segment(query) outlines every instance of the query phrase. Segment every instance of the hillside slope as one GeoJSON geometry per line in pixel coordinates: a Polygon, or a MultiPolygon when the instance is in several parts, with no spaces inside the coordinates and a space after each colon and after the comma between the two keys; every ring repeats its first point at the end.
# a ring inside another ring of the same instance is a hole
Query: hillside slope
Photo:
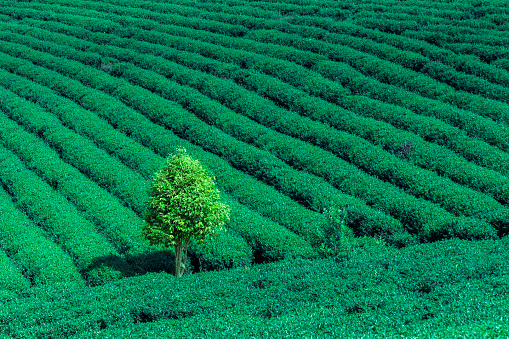
{"type": "MultiPolygon", "coordinates": [[[[408,252],[436,250],[446,260],[445,244],[464,246],[504,246],[509,226],[509,3],[500,0],[428,1],[229,0],[225,1],[179,0],[44,0],[24,1],[0,0],[0,290],[14,303],[30,295],[35,288],[46,292],[63,283],[82,293],[117,284],[135,284],[154,275],[171,282],[172,250],[149,246],[141,232],[151,178],[166,158],[182,146],[215,177],[223,201],[231,207],[231,218],[224,231],[207,244],[190,248],[192,279],[198,280],[203,271],[231,269],[232,276],[259,264],[276,267],[301,260],[313,270],[323,265],[339,265],[351,255],[346,252],[331,262],[321,260],[332,210],[346,212],[345,224],[359,240],[352,250],[408,252]]],[[[488,295],[506,287],[505,264],[501,261],[496,283],[488,286],[488,295]]],[[[495,327],[497,315],[489,311],[482,325],[495,327]]],[[[490,250],[473,265],[493,260],[490,250]]],[[[17,336],[13,324],[7,334],[17,336]]],[[[122,334],[110,328],[111,336],[122,334]]]]}

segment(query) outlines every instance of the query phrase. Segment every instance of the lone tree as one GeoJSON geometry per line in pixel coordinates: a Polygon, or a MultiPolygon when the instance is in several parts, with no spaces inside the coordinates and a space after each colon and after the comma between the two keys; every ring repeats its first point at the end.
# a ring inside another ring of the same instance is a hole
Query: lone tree
{"type": "Polygon", "coordinates": [[[168,158],[163,166],[156,175],[151,188],[151,196],[149,205],[144,215],[145,224],[143,230],[145,237],[152,244],[162,244],[167,247],[173,246],[175,250],[175,277],[183,276],[187,255],[188,245],[193,240],[202,243],[216,233],[229,218],[229,207],[219,202],[219,193],[215,186],[214,178],[210,177],[200,163],[187,155],[185,149],[179,149],[177,154],[168,158]]]}

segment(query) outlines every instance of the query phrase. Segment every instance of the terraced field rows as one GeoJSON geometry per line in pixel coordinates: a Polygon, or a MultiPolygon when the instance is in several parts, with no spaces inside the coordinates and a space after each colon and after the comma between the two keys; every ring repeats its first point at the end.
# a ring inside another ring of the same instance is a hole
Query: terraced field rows
{"type": "Polygon", "coordinates": [[[150,179],[168,154],[183,146],[215,176],[223,198],[231,207],[232,215],[225,232],[204,247],[192,247],[194,269],[218,269],[294,257],[315,258],[324,239],[323,226],[329,221],[325,211],[332,207],[347,210],[347,224],[357,236],[376,236],[397,247],[454,237],[465,239],[493,239],[507,234],[509,225],[509,83],[503,19],[509,10],[504,4],[490,6],[489,14],[468,3],[460,8],[441,2],[408,1],[402,4],[390,0],[359,4],[318,1],[257,2],[252,1],[86,1],[42,0],[27,2],[0,1],[0,228],[0,263],[8,275],[22,286],[51,284],[58,280],[94,285],[125,277],[168,268],[167,251],[149,247],[140,233],[150,179]],[[493,36],[485,45],[482,37],[493,36]]]}

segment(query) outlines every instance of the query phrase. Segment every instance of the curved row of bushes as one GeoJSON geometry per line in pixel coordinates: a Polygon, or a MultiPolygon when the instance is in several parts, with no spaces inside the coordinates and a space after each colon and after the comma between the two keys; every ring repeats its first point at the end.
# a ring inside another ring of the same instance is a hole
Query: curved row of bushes
{"type": "MultiPolygon", "coordinates": [[[[287,117],[292,114],[290,112],[278,113],[278,109],[274,107],[268,108],[270,109],[265,109],[263,103],[258,100],[258,102],[254,98],[248,101],[252,105],[258,103],[257,107],[253,106],[246,108],[252,112],[256,111],[273,112],[269,115],[269,119],[264,121],[270,123],[271,118],[275,116],[283,116],[287,117]]],[[[201,73],[184,73],[180,72],[178,76],[177,76],[181,82],[183,78],[184,79],[190,79],[193,83],[193,85],[200,84],[202,85],[207,84],[207,79],[200,78],[203,77],[201,73]]],[[[480,204],[478,201],[473,204],[478,207],[483,206],[481,210],[477,211],[471,211],[469,212],[465,210],[460,211],[464,214],[469,215],[479,215],[480,213],[484,213],[492,211],[493,209],[500,210],[499,212],[501,213],[502,207],[500,204],[495,207],[491,208],[491,209],[487,207],[486,203],[480,204]]],[[[162,63],[162,65],[160,60],[159,62],[160,66],[159,71],[165,73],[169,77],[168,71],[173,69],[177,66],[173,65],[173,68],[166,63],[162,63]]],[[[172,100],[182,100],[183,102],[187,102],[192,99],[185,97],[185,94],[181,93],[179,94],[175,93],[175,97],[169,98],[172,100]]],[[[230,133],[242,131],[242,127],[238,127],[241,125],[246,126],[246,122],[242,122],[241,124],[229,129],[230,133]]],[[[238,89],[227,87],[227,92],[229,96],[233,96],[238,89]]],[[[211,114],[212,111],[208,108],[206,119],[213,119],[208,122],[213,123],[214,118],[211,114]]],[[[131,79],[131,81],[137,81],[135,80],[144,78],[139,74],[135,74],[131,79]]],[[[213,80],[213,89],[216,90],[218,89],[218,83],[222,80],[213,80]]],[[[458,205],[458,201],[455,201],[450,203],[453,205],[448,205],[448,207],[454,206],[452,207],[454,208],[462,207],[458,205]]],[[[246,98],[250,97],[250,92],[244,92],[240,94],[242,98],[246,98]]],[[[167,93],[174,92],[176,91],[164,90],[159,89],[159,93],[167,93]]],[[[156,60],[151,62],[146,62],[146,64],[152,64],[152,65],[156,63],[156,60]]],[[[252,133],[263,134],[267,132],[249,132],[252,133]]],[[[464,199],[466,201],[472,201],[472,197],[464,199]]],[[[324,156],[320,158],[327,159],[331,157],[324,156]]],[[[212,95],[216,93],[214,93],[207,92],[206,94],[212,95]]],[[[295,122],[293,120],[291,126],[295,126],[295,122]]],[[[309,125],[304,129],[309,131],[309,125]]],[[[324,135],[323,131],[320,131],[320,135],[324,135]]],[[[346,144],[351,143],[351,140],[349,139],[346,144]]],[[[73,53],[74,57],[75,57],[79,54],[73,53]]],[[[325,140],[330,144],[331,140],[325,140]]],[[[458,193],[453,196],[461,196],[458,193]]],[[[154,82],[154,75],[151,81],[154,82]]],[[[297,135],[302,135],[302,133],[297,133],[297,135]]],[[[352,155],[350,154],[346,156],[352,157],[352,155]]],[[[430,188],[426,191],[432,191],[430,188]]],[[[380,154],[375,157],[379,158],[380,154]]],[[[447,185],[450,188],[451,184],[447,185]]],[[[335,139],[337,142],[337,138],[332,138],[335,139]]],[[[292,161],[296,161],[293,158],[292,161]]],[[[431,180],[434,182],[437,180],[431,180]]],[[[496,223],[499,223],[498,219],[496,223]]],[[[174,76],[176,74],[171,74],[174,76]]],[[[435,194],[437,192],[432,192],[435,194]]],[[[422,182],[419,183],[422,185],[422,182]]],[[[203,106],[201,109],[203,110],[203,106]]],[[[369,161],[370,163],[373,161],[369,161]]],[[[154,90],[154,88],[151,89],[154,90]]],[[[246,136],[246,134],[243,135],[246,136]]],[[[476,201],[476,199],[473,200],[476,201]]]]}
{"type": "Polygon", "coordinates": [[[0,290],[6,290],[10,292],[18,293],[29,288],[31,284],[30,280],[22,274],[21,269],[15,265],[11,259],[7,255],[4,251],[0,249],[0,290]]]}
{"type": "MultiPolygon", "coordinates": [[[[503,196],[507,191],[504,184],[505,178],[500,178],[496,179],[497,173],[488,173],[482,168],[466,162],[461,166],[459,166],[458,157],[452,154],[448,154],[439,148],[435,147],[427,153],[413,156],[413,153],[407,156],[411,159],[417,159],[421,160],[426,159],[428,166],[438,171],[451,177],[452,179],[473,187],[482,191],[488,191],[494,193],[496,198],[504,202],[507,200],[503,196]],[[455,165],[451,166],[442,160],[453,157],[455,165]],[[441,161],[436,163],[437,151],[441,161]],[[468,172],[468,177],[464,176],[468,172]],[[429,166],[430,161],[433,165],[429,166]],[[466,170],[469,166],[471,169],[466,170]]],[[[255,77],[252,72],[244,71],[240,71],[232,65],[224,65],[221,63],[201,59],[194,54],[188,54],[181,53],[174,57],[180,64],[189,65],[194,65],[194,67],[222,77],[232,78],[243,85],[255,82],[250,80],[255,77]]],[[[386,125],[380,127],[378,132],[358,130],[360,120],[356,119],[347,126],[340,126],[363,137],[375,134],[379,135],[380,130],[387,130],[389,128],[384,139],[374,140],[370,140],[373,142],[385,142],[384,147],[392,147],[393,152],[407,141],[408,141],[418,148],[419,142],[407,136],[396,138],[399,131],[386,125]],[[385,138],[389,138],[388,133],[394,139],[389,146],[385,138]]],[[[303,93],[292,93],[292,88],[283,83],[278,83],[273,86],[268,85],[269,78],[266,77],[259,81],[265,82],[264,88],[258,91],[263,91],[263,94],[280,103],[288,105],[288,101],[284,101],[284,96],[293,96],[294,101],[299,100],[298,105],[302,106],[302,99],[303,93]]],[[[130,53],[118,49],[108,48],[90,43],[87,50],[112,50],[108,55],[121,57],[125,60],[133,60],[134,63],[139,59],[139,63],[147,67],[150,62],[144,62],[144,57],[134,52],[130,53]]],[[[362,110],[368,112],[367,106],[372,109],[374,104],[383,106],[375,112],[379,112],[390,110],[395,111],[394,107],[367,100],[362,95],[350,100],[343,98],[344,105],[348,102],[355,107],[358,112],[363,107],[359,106],[364,104],[366,108],[362,110]]],[[[337,114],[329,118],[326,122],[337,127],[340,127],[338,119],[343,119],[348,112],[341,111],[341,114],[337,114]]],[[[279,68],[271,63],[265,63],[263,71],[272,70],[272,75],[278,75],[279,68]]],[[[311,104],[307,104],[323,111],[327,110],[329,115],[333,107],[330,105],[325,108],[323,104],[319,105],[314,102],[311,104]]],[[[403,112],[397,111],[389,117],[397,120],[398,116],[403,117],[403,112]]],[[[72,46],[83,45],[82,40],[77,40],[72,42],[72,46]]],[[[138,47],[135,43],[129,44],[127,42],[122,45],[131,48],[138,47]]],[[[35,33],[38,36],[50,37],[50,34],[41,32],[40,34],[35,33]]],[[[371,121],[363,124],[372,127],[375,122],[371,121]]],[[[231,54],[225,53],[224,58],[231,58],[231,54]]],[[[122,43],[117,39],[113,39],[113,43],[122,43]]],[[[163,54],[168,59],[170,53],[167,52],[163,54]]],[[[139,51],[144,50],[140,42],[139,51]]],[[[161,47],[156,45],[151,51],[154,52],[154,48],[161,47]]],[[[257,63],[257,67],[261,67],[261,63],[257,63]]],[[[167,48],[160,48],[167,51],[167,48]]],[[[256,77],[261,77],[261,75],[256,75],[256,77]]],[[[271,82],[276,82],[273,78],[271,82]]],[[[376,114],[375,118],[380,118],[376,114]]],[[[435,120],[435,124],[440,123],[435,120]]],[[[295,105],[290,108],[296,108],[295,105]]],[[[416,118],[420,116],[415,115],[416,118]]]]}
{"type": "MultiPolygon", "coordinates": [[[[103,235],[99,233],[94,224],[85,219],[74,206],[31,171],[25,167],[22,161],[4,147],[0,147],[0,168],[1,182],[16,200],[17,207],[26,212],[30,219],[43,227],[72,257],[78,270],[90,284],[97,284],[124,276],[126,271],[133,270],[119,255],[115,248],[111,245],[103,235]]],[[[25,112],[27,107],[20,106],[25,112]]]]}
{"type": "MultiPolygon", "coordinates": [[[[77,269],[70,255],[51,240],[47,234],[40,228],[33,224],[26,214],[19,210],[15,205],[16,201],[2,188],[0,191],[0,223],[2,227],[0,234],[0,248],[10,254],[11,258],[16,261],[23,270],[25,276],[29,277],[33,285],[53,284],[59,282],[75,282],[82,285],[84,281],[77,269]]],[[[0,115],[0,120],[5,123],[6,118],[0,115]]]]}
{"type": "MultiPolygon", "coordinates": [[[[159,118],[163,117],[169,121],[167,124],[169,128],[181,128],[184,133],[200,133],[202,137],[186,136],[192,140],[197,140],[207,143],[207,147],[220,148],[224,152],[230,153],[236,141],[225,138],[225,144],[221,146],[218,141],[225,137],[213,139],[210,134],[213,129],[209,126],[202,123],[193,124],[187,119],[181,120],[180,125],[176,125],[178,120],[171,119],[162,112],[170,112],[173,116],[177,117],[187,113],[175,105],[168,107],[168,102],[159,98],[148,92],[141,94],[141,89],[126,85],[118,86],[119,80],[107,75],[103,72],[95,71],[99,77],[90,77],[89,73],[95,70],[91,69],[86,72],[80,73],[76,76],[84,77],[84,81],[105,91],[114,91],[118,94],[122,90],[126,91],[123,100],[129,99],[131,104],[135,104],[133,100],[137,101],[136,105],[144,105],[145,113],[159,118]],[[153,97],[153,101],[148,102],[144,99],[147,95],[153,97]],[[201,131],[196,128],[201,124],[205,129],[201,131]]],[[[317,190],[316,186],[305,188],[312,182],[320,182],[313,178],[308,185],[309,179],[298,180],[297,177],[308,176],[287,167],[283,172],[295,173],[290,176],[280,172],[277,167],[286,166],[282,164],[271,166],[260,164],[256,158],[260,157],[270,159],[277,162],[273,156],[269,156],[253,147],[246,147],[246,143],[239,144],[238,153],[229,155],[241,161],[242,167],[249,170],[254,169],[260,173],[273,173],[269,175],[284,185],[291,195],[301,195],[308,196],[316,209],[320,211],[334,204],[344,207],[351,205],[363,205],[360,201],[339,193],[331,187],[326,189],[325,182],[319,185],[324,186],[324,190],[317,190]],[[291,182],[287,181],[291,176],[295,177],[291,182]],[[330,197],[338,196],[331,201],[330,197]],[[255,157],[252,152],[259,153],[255,157]],[[332,192],[329,196],[327,192],[332,192]]],[[[76,67],[80,68],[85,66],[80,64],[62,60],[59,64],[49,63],[49,67],[59,67],[60,72],[65,73],[69,71],[76,73],[76,67]],[[66,65],[71,68],[65,70],[66,65]]],[[[45,63],[47,58],[54,61],[53,57],[46,54],[42,59],[40,53],[34,51],[31,53],[33,62],[45,63]]],[[[312,237],[316,235],[315,228],[308,225],[304,229],[301,227],[294,231],[307,234],[312,237]]],[[[97,97],[93,97],[93,103],[97,107],[105,104],[97,101],[97,97]]],[[[28,53],[24,53],[23,57],[29,57],[28,53]]],[[[13,45],[10,52],[15,50],[13,45]]],[[[375,212],[374,219],[378,218],[375,212]]],[[[88,103],[92,104],[87,98],[88,103]]]]}
{"type": "MultiPolygon", "coordinates": [[[[413,39],[421,40],[440,47],[446,43],[453,42],[460,37],[459,39],[463,39],[470,35],[481,36],[493,35],[495,39],[500,38],[504,38],[505,34],[504,33],[503,27],[492,28],[482,27],[472,27],[467,24],[462,26],[461,22],[458,22],[454,25],[449,25],[445,26],[437,25],[433,25],[417,31],[407,31],[402,33],[402,36],[409,37],[413,39]]],[[[488,43],[486,38],[483,43],[488,43]]]]}
{"type": "MultiPolygon", "coordinates": [[[[342,65],[335,62],[323,62],[312,68],[327,77],[344,84],[355,93],[363,93],[375,99],[389,103],[401,104],[409,110],[399,110],[414,117],[420,114],[448,122],[460,128],[453,128],[441,121],[437,121],[432,125],[424,128],[420,134],[428,141],[443,145],[460,154],[465,158],[479,165],[499,172],[504,175],[509,175],[509,157],[505,151],[508,147],[504,125],[480,117],[467,111],[456,109],[451,106],[431,99],[427,99],[394,86],[385,84],[365,76],[348,65],[342,65]],[[498,148],[474,137],[479,137],[498,146],[498,148]],[[473,137],[468,137],[467,133],[473,137]]],[[[360,99],[353,101],[343,100],[347,108],[354,109],[358,103],[367,102],[360,99]]],[[[370,110],[364,109],[357,112],[365,112],[370,110]]],[[[393,108],[386,112],[397,110],[393,108]]],[[[383,104],[377,104],[381,106],[388,106],[383,104]]],[[[398,118],[405,121],[406,119],[398,118]]]]}
{"type": "MultiPolygon", "coordinates": [[[[1,71],[0,85],[7,84],[19,89],[17,94],[27,97],[40,103],[44,101],[49,112],[63,118],[75,131],[79,131],[111,153],[127,161],[132,158],[132,168],[150,177],[162,162],[163,158],[125,136],[97,116],[44,87],[9,73],[1,71]]],[[[67,164],[67,170],[62,166],[56,167],[59,161],[55,159],[46,173],[47,180],[56,182],[60,193],[67,188],[67,193],[78,197],[66,196],[93,218],[101,223],[103,232],[111,228],[110,236],[115,246],[130,249],[126,252],[129,260],[136,260],[139,255],[146,251],[141,234],[141,220],[130,210],[120,205],[109,194],[102,194],[88,178],[74,176],[74,180],[68,181],[70,175],[63,174],[73,170],[67,164]],[[65,177],[66,182],[61,182],[61,176],[65,177]],[[109,207],[104,207],[109,201],[109,207]]],[[[231,198],[226,197],[231,203],[231,219],[227,226],[239,234],[249,242],[256,245],[254,249],[260,248],[264,256],[271,259],[289,256],[300,256],[309,257],[314,255],[310,245],[285,228],[258,215],[231,198]]],[[[228,247],[232,253],[237,242],[223,236],[223,245],[216,241],[205,245],[204,252],[209,252],[218,247],[228,247]]],[[[212,256],[201,254],[202,248],[193,248],[195,255],[201,258],[202,266],[212,267],[212,256]]],[[[49,162],[48,155],[55,152],[43,143],[34,156],[43,155],[49,162]]],[[[33,142],[33,136],[27,135],[22,140],[25,145],[33,142]]],[[[220,262],[227,254],[215,255],[214,262],[220,262]]],[[[243,254],[242,264],[247,259],[243,254]]],[[[137,260],[136,265],[145,265],[137,260]]],[[[19,144],[20,148],[23,152],[23,145],[19,144]]],[[[232,266],[241,266],[239,262],[232,266]]],[[[236,257],[230,253],[229,257],[236,257]]]]}
{"type": "Polygon", "coordinates": [[[181,336],[183,332],[192,337],[279,338],[309,337],[332,338],[342,337],[355,338],[377,337],[474,338],[484,337],[503,338],[509,334],[509,298],[507,293],[508,279],[509,241],[505,240],[475,242],[451,240],[409,247],[402,250],[365,246],[338,260],[288,260],[253,267],[191,275],[177,279],[167,274],[147,274],[92,288],[82,288],[60,284],[45,288],[34,288],[25,296],[15,297],[0,296],[3,307],[0,311],[1,334],[11,337],[33,336],[63,338],[99,338],[181,336]],[[48,312],[48,307],[56,312],[48,312]]]}
{"type": "MultiPolygon", "coordinates": [[[[497,46],[483,45],[480,41],[479,43],[475,43],[468,41],[470,42],[456,43],[452,43],[442,44],[444,48],[453,51],[458,54],[473,55],[479,57],[480,59],[493,65],[493,61],[496,61],[500,59],[505,59],[509,57],[509,49],[505,47],[497,46]]],[[[507,44],[509,39],[505,39],[499,42],[502,44],[507,44]]],[[[503,77],[502,80],[507,85],[508,81],[506,81],[507,77],[503,77]]],[[[493,66],[496,67],[496,64],[493,66]]],[[[497,40],[496,38],[493,40],[497,40]]],[[[503,73],[507,73],[507,71],[503,73]]]]}
{"type": "MultiPolygon", "coordinates": [[[[32,153],[26,153],[24,146],[36,142],[30,134],[24,133],[25,137],[16,137],[12,134],[6,139],[12,141],[11,145],[28,157],[32,167],[43,173],[46,178],[81,209],[87,211],[87,217],[101,226],[101,232],[105,232],[122,254],[126,252],[128,260],[143,268],[146,266],[142,259],[149,254],[141,234],[141,220],[134,214],[80,173],[60,160],[54,151],[42,143],[35,154],[35,148],[31,148],[32,153]],[[43,164],[32,158],[42,157],[43,164]],[[51,153],[55,153],[52,159],[51,153]]],[[[93,136],[93,140],[107,146],[106,151],[125,157],[140,153],[140,149],[128,138],[115,131],[112,127],[80,107],[61,98],[45,88],[6,72],[1,72],[4,77],[0,81],[19,89],[34,100],[52,105],[48,110],[57,115],[63,116],[68,123],[83,134],[93,136]]],[[[227,225],[257,247],[263,256],[272,260],[289,256],[298,256],[309,257],[315,255],[310,245],[293,233],[275,223],[265,219],[233,200],[232,221],[227,225]],[[246,217],[250,222],[241,221],[246,217]]],[[[203,247],[193,248],[193,254],[198,257],[202,268],[234,267],[244,265],[250,261],[252,256],[251,249],[247,250],[245,241],[228,232],[203,247]],[[221,254],[216,253],[220,248],[225,249],[221,254]]],[[[149,169],[159,165],[163,161],[161,157],[142,149],[142,154],[145,153],[143,166],[149,169]]],[[[39,114],[38,118],[58,124],[57,119],[39,114]]],[[[26,119],[34,118],[26,115],[26,119]]],[[[145,193],[143,198],[148,199],[145,193]]]]}
{"type": "MultiPolygon", "coordinates": [[[[505,34],[501,36],[497,35],[497,31],[490,30],[489,32],[484,32],[476,30],[472,30],[458,35],[453,31],[447,35],[447,39],[444,43],[448,48],[452,45],[461,45],[466,44],[474,49],[477,52],[471,53],[478,56],[483,61],[487,63],[489,59],[497,59],[497,57],[492,58],[488,57],[484,58],[483,55],[484,48],[486,48],[485,52],[490,53],[496,53],[497,50],[505,51],[505,46],[509,43],[509,39],[505,34]],[[485,38],[486,34],[484,33],[491,34],[490,38],[489,40],[485,38]],[[497,47],[496,49],[492,49],[492,47],[497,47]]],[[[452,30],[457,27],[451,27],[452,30]]],[[[489,62],[490,66],[493,61],[489,62]]]]}

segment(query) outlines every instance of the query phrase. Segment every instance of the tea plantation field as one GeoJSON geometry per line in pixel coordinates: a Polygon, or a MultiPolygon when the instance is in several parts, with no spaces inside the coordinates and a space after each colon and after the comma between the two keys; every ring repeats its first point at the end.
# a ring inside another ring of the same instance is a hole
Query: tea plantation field
{"type": "Polygon", "coordinates": [[[509,2],[500,0],[306,0],[0,0],[0,313],[0,338],[509,338],[509,8],[509,2]],[[141,233],[151,180],[166,158],[182,146],[214,176],[223,202],[231,206],[230,219],[222,233],[202,246],[192,245],[188,275],[178,279],[171,275],[174,253],[166,248],[151,246],[141,233]],[[343,232],[338,252],[327,256],[324,249],[331,245],[327,230],[340,210],[349,232],[343,232]]]}

